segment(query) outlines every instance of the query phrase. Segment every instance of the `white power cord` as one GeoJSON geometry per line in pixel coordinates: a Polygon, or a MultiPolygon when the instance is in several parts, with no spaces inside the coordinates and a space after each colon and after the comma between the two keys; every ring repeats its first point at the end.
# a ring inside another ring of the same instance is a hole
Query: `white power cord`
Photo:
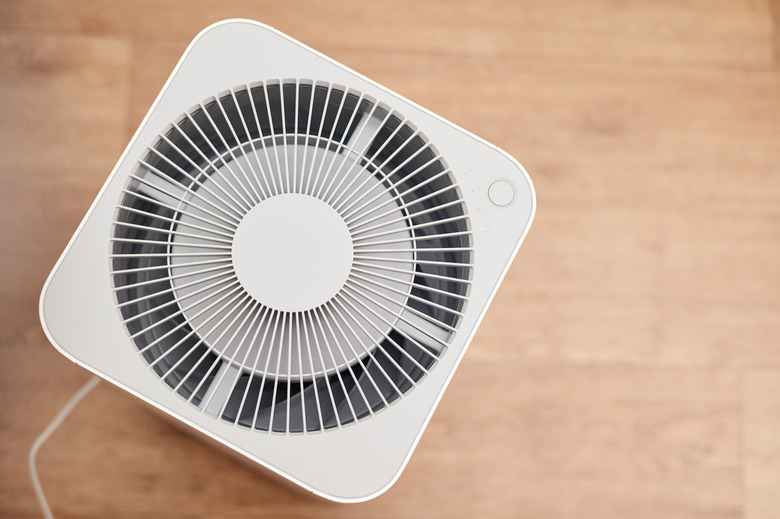
{"type": "Polygon", "coordinates": [[[30,450],[28,459],[30,476],[39,506],[43,514],[46,519],[55,519],[46,499],[37,473],[36,464],[36,457],[41,447],[56,430],[72,411],[76,406],[100,381],[100,377],[94,376],[83,386],[76,392],[60,411],[54,419],[38,437],[33,444],[30,450]]]}

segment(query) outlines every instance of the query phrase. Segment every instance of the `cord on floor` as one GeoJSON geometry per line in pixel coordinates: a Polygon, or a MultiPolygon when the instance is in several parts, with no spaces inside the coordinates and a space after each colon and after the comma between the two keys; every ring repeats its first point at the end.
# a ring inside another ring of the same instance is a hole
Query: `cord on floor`
{"type": "Polygon", "coordinates": [[[53,515],[46,499],[37,473],[36,464],[36,457],[41,447],[62,423],[77,405],[100,381],[100,377],[94,376],[76,392],[60,411],[53,420],[36,439],[30,450],[28,459],[30,476],[39,506],[43,514],[46,519],[54,519],[53,515]]]}

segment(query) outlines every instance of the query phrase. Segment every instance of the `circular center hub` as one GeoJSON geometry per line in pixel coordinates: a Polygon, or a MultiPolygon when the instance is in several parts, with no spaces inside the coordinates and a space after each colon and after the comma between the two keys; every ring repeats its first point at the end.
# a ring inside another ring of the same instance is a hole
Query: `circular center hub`
{"type": "Polygon", "coordinates": [[[336,211],[324,202],[311,196],[299,194],[284,194],[264,200],[249,211],[237,227],[232,246],[232,260],[238,280],[249,294],[262,304],[277,310],[294,312],[312,309],[330,300],[343,286],[350,272],[353,256],[353,243],[346,223],[336,211]]]}

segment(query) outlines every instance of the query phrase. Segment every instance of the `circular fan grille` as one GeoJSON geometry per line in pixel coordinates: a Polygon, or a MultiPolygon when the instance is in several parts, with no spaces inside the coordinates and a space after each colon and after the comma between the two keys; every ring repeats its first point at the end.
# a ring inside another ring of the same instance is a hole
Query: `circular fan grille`
{"type": "Polygon", "coordinates": [[[204,412],[231,423],[258,430],[298,433],[334,428],[365,418],[398,400],[427,374],[448,344],[459,323],[468,293],[473,251],[466,208],[442,157],[406,119],[386,106],[357,92],[320,82],[286,80],[244,85],[210,98],[182,115],[149,147],[130,176],[121,197],[112,236],[111,266],[114,289],[124,326],[146,362],[170,388],[204,412]]]}

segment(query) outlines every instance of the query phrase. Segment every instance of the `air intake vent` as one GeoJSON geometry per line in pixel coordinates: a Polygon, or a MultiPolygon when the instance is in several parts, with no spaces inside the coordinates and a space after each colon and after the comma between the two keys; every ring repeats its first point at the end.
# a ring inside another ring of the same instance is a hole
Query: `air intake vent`
{"type": "Polygon", "coordinates": [[[112,232],[111,269],[116,299],[125,328],[143,358],[166,385],[210,416],[248,428],[281,433],[301,433],[336,428],[368,417],[394,403],[418,384],[435,366],[457,329],[468,297],[474,251],[466,206],[447,164],[423,134],[401,114],[362,93],[336,85],[308,80],[283,80],[239,86],[200,103],[173,122],[143,154],[123,189],[112,232]]]}

